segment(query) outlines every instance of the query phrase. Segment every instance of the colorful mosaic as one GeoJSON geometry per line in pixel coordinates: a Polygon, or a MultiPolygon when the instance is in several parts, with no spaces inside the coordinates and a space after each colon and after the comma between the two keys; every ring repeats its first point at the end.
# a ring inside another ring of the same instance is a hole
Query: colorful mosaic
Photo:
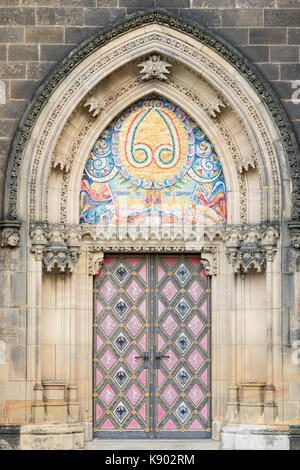
{"type": "Polygon", "coordinates": [[[163,98],[148,97],[133,105],[105,129],[95,144],[86,164],[81,184],[80,203],[80,224],[113,224],[125,226],[133,224],[144,225],[151,224],[175,224],[206,225],[226,223],[226,187],[221,163],[211,143],[198,125],[176,106],[163,98]]]}

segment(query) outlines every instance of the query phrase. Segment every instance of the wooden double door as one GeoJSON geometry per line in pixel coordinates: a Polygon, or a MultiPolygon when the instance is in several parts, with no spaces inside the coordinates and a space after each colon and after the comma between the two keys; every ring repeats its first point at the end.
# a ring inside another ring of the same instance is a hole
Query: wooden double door
{"type": "Polygon", "coordinates": [[[94,438],[133,438],[190,439],[207,438],[211,437],[211,417],[210,296],[209,281],[201,263],[201,258],[193,255],[110,255],[105,257],[103,265],[94,282],[94,369],[93,374],[94,438]]]}

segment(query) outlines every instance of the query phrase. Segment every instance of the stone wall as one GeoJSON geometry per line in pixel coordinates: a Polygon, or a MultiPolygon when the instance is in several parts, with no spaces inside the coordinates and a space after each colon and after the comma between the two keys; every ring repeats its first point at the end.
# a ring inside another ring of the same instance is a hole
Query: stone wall
{"type": "Polygon", "coordinates": [[[298,0],[0,0],[0,81],[0,142],[0,174],[2,179],[6,160],[12,138],[19,121],[28,103],[41,82],[55,65],[61,60],[77,45],[92,34],[121,20],[134,13],[159,7],[209,28],[233,44],[255,64],[277,92],[285,106],[300,141],[300,106],[292,102],[292,93],[297,90],[292,88],[292,82],[300,79],[299,47],[300,43],[300,4],[298,0]]]}

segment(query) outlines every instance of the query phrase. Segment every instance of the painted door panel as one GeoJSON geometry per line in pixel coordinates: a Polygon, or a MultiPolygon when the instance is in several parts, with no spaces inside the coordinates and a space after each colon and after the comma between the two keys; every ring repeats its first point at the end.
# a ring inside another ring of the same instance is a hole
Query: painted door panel
{"type": "Polygon", "coordinates": [[[131,256],[107,256],[95,280],[94,299],[94,436],[101,438],[210,438],[210,317],[208,280],[198,256],[171,256],[135,255],[131,256]]]}

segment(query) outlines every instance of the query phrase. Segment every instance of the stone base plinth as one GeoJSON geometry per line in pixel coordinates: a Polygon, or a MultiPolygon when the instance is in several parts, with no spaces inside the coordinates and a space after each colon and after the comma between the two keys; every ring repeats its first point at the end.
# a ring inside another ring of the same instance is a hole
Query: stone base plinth
{"type": "Polygon", "coordinates": [[[69,450],[84,449],[84,426],[80,423],[74,424],[46,424],[40,425],[0,426],[0,450],[69,450]]]}
{"type": "Polygon", "coordinates": [[[221,434],[221,441],[222,449],[235,450],[289,450],[289,433],[288,429],[282,428],[277,428],[260,425],[241,424],[234,426],[227,426],[222,429],[221,434]]]}

